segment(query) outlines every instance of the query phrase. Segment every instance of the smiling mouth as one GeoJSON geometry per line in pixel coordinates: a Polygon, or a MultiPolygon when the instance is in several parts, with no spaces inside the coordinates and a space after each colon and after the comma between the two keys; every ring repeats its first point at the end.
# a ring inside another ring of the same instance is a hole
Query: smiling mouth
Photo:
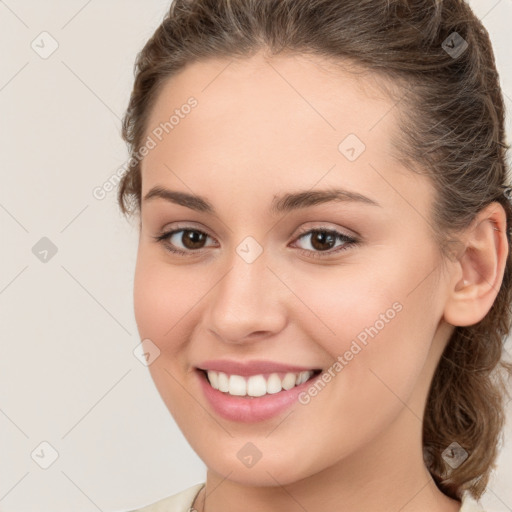
{"type": "Polygon", "coordinates": [[[275,394],[292,389],[305,383],[314,378],[323,371],[319,369],[297,372],[278,372],[267,374],[259,374],[248,376],[243,376],[211,370],[198,369],[204,376],[210,386],[214,389],[231,396],[252,398],[275,394]]]}

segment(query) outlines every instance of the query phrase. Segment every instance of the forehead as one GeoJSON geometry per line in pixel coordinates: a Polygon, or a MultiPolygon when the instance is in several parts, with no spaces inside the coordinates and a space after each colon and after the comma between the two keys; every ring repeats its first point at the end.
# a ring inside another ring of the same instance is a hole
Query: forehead
{"type": "Polygon", "coordinates": [[[190,64],[165,82],[148,117],[146,135],[155,139],[156,145],[142,161],[143,194],[157,182],[176,182],[176,175],[186,176],[196,187],[204,183],[204,190],[220,180],[234,187],[249,175],[258,177],[258,183],[269,182],[277,188],[290,188],[290,181],[302,188],[311,186],[335,166],[337,171],[325,180],[346,181],[370,189],[385,186],[380,175],[392,168],[396,174],[407,174],[406,179],[418,179],[402,168],[394,156],[393,140],[398,129],[396,101],[387,94],[388,86],[381,78],[348,62],[336,63],[311,56],[286,55],[268,58],[261,53],[245,59],[211,59],[190,64]],[[196,102],[193,108],[183,108],[191,98],[196,102]],[[349,158],[351,147],[355,149],[356,159],[349,158]],[[175,171],[174,177],[169,171],[170,167],[175,171]],[[153,134],[160,133],[161,141],[153,134]],[[171,127],[168,122],[174,116],[171,127]]]}
{"type": "MultiPolygon", "coordinates": [[[[179,72],[164,82],[148,119],[147,132],[164,120],[192,96],[196,98],[200,108],[195,109],[194,116],[201,122],[216,122],[218,129],[223,119],[254,122],[267,120],[274,125],[291,121],[302,121],[305,128],[318,124],[319,131],[340,131],[351,129],[362,133],[372,130],[388,116],[387,122],[382,123],[381,131],[389,127],[393,120],[392,110],[395,100],[388,95],[393,85],[381,77],[349,61],[335,61],[315,56],[292,54],[268,57],[261,51],[250,58],[209,59],[188,64],[179,72]],[[224,117],[217,118],[221,111],[224,117]]],[[[296,132],[301,127],[289,124],[288,129],[296,132]]],[[[238,124],[233,124],[233,132],[238,124]]]]}

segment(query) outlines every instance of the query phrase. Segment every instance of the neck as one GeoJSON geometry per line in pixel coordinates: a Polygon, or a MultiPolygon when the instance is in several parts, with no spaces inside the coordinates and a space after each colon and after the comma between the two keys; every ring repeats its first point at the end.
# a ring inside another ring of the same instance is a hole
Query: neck
{"type": "Polygon", "coordinates": [[[291,512],[323,512],[327,510],[358,512],[373,510],[389,512],[459,512],[461,504],[442,493],[437,487],[423,461],[421,434],[422,421],[407,407],[379,438],[349,455],[334,465],[299,481],[281,486],[279,475],[272,475],[271,469],[267,472],[270,477],[267,485],[241,483],[208,469],[205,491],[199,501],[204,507],[204,512],[224,512],[228,510],[243,510],[247,512],[273,512],[280,510],[291,512]],[[408,432],[409,436],[403,436],[403,432],[408,432]]]}

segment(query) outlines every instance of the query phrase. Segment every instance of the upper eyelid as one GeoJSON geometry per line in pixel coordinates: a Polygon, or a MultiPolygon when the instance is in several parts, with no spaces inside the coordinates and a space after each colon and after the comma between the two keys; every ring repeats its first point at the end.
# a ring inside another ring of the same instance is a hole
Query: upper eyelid
{"type": "MultiPolygon", "coordinates": [[[[360,236],[354,233],[345,233],[344,229],[340,228],[333,227],[325,225],[321,225],[317,226],[312,226],[303,228],[299,228],[299,232],[295,235],[298,236],[309,233],[312,231],[328,231],[337,232],[346,236],[355,238],[360,236]]],[[[197,227],[193,225],[188,225],[176,226],[166,229],[165,228],[161,230],[161,234],[168,233],[166,234],[175,233],[181,231],[197,231],[203,233],[212,238],[215,238],[209,231],[201,227],[197,227]]]]}
{"type": "MultiPolygon", "coordinates": [[[[330,226],[326,224],[321,224],[322,221],[318,221],[320,225],[301,227],[296,235],[299,236],[315,230],[330,231],[334,231],[352,238],[361,238],[359,234],[347,228],[342,228],[330,226]]],[[[202,232],[212,238],[216,238],[206,229],[201,226],[198,227],[193,224],[184,224],[182,225],[178,224],[179,225],[168,228],[163,228],[161,231],[162,234],[185,230],[202,232]]],[[[330,221],[323,221],[327,223],[330,221]]]]}
{"type": "Polygon", "coordinates": [[[305,234],[308,234],[313,231],[318,231],[335,232],[350,238],[359,238],[359,236],[354,233],[349,233],[345,231],[351,231],[344,228],[331,227],[326,225],[321,225],[319,226],[315,226],[303,228],[300,228],[296,236],[297,237],[301,236],[305,234]]]}

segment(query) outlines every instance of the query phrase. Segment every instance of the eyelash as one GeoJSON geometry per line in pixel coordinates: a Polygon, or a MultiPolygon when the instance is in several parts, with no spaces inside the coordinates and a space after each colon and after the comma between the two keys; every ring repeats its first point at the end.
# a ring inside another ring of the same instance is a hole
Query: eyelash
{"type": "MultiPolygon", "coordinates": [[[[337,241],[341,241],[345,243],[337,248],[324,251],[315,251],[304,249],[297,249],[302,253],[315,258],[325,258],[341,252],[359,244],[359,240],[356,239],[333,229],[319,227],[317,228],[313,228],[300,233],[295,240],[298,240],[305,236],[318,232],[334,235],[337,241]]],[[[208,237],[208,234],[191,226],[190,226],[172,230],[153,237],[158,243],[163,243],[165,249],[174,254],[182,256],[191,256],[192,254],[201,252],[204,249],[191,250],[185,251],[173,247],[166,242],[166,240],[175,234],[184,231],[195,232],[200,233],[208,237]]]]}

